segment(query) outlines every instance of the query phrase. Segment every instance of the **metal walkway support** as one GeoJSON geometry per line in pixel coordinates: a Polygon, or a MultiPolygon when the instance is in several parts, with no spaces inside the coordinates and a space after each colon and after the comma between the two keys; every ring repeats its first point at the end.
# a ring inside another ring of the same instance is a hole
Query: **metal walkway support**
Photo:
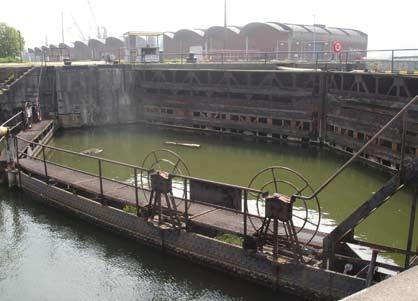
{"type": "Polygon", "coordinates": [[[407,117],[408,109],[418,100],[418,96],[415,96],[387,123],[345,163],[318,188],[309,196],[295,195],[292,197],[308,201],[313,199],[324,189],[357,158],[388,128],[397,120],[402,119],[401,152],[400,168],[397,174],[382,186],[383,187],[341,223],[328,235],[323,239],[323,267],[335,270],[335,259],[342,259],[350,262],[350,257],[346,256],[340,256],[337,254],[337,244],[345,240],[356,244],[371,247],[375,249],[398,253],[406,255],[405,264],[404,268],[409,268],[409,257],[417,253],[411,251],[416,205],[415,196],[411,208],[411,214],[407,245],[408,245],[406,250],[379,245],[361,241],[354,239],[354,229],[359,224],[390,198],[394,194],[405,185],[412,185],[418,178],[418,159],[404,166],[405,145],[407,126],[407,117]]]}

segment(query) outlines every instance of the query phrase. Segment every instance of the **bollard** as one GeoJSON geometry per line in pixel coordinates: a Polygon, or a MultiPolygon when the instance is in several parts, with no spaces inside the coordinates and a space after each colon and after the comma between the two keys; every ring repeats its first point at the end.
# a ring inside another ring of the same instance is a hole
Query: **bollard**
{"type": "Polygon", "coordinates": [[[5,127],[0,127],[0,138],[8,135],[9,133],[9,128],[5,127]]]}

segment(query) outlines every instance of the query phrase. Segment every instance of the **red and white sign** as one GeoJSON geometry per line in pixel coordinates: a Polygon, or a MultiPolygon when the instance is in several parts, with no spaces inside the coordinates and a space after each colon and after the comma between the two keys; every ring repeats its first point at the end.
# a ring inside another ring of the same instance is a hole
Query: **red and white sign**
{"type": "Polygon", "coordinates": [[[333,44],[333,51],[336,53],[340,53],[343,49],[342,43],[338,41],[335,41],[333,44]]]}

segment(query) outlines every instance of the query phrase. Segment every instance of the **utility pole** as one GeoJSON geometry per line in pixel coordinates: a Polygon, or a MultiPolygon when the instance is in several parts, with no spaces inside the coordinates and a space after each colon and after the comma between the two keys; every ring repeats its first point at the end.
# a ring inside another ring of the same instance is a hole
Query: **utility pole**
{"type": "Polygon", "coordinates": [[[227,0],[224,0],[224,51],[226,50],[227,46],[227,0]]]}
{"type": "Polygon", "coordinates": [[[61,12],[61,23],[62,43],[65,44],[64,33],[64,14],[65,13],[61,12]]]}
{"type": "Polygon", "coordinates": [[[313,26],[314,24],[313,35],[313,49],[314,55],[313,57],[317,56],[316,55],[316,16],[314,13],[313,18],[314,22],[313,26]]]}

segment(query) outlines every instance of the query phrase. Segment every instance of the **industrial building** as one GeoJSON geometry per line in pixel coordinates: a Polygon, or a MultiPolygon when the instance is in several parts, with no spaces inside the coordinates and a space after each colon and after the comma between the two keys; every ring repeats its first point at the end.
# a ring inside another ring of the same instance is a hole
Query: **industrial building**
{"type": "MultiPolygon", "coordinates": [[[[339,42],[343,51],[367,51],[368,35],[360,30],[335,27],[329,27],[317,24],[311,25],[294,24],[274,22],[253,22],[241,27],[237,26],[213,26],[206,29],[181,29],[175,32],[158,33],[159,37],[154,40],[152,47],[158,47],[166,59],[174,59],[191,52],[200,55],[206,55],[210,58],[211,53],[239,54],[276,53],[279,59],[297,59],[301,60],[313,58],[315,55],[325,59],[332,54],[334,43],[339,42]]],[[[59,44],[59,48],[51,44],[48,48],[42,45],[41,49],[48,60],[58,60],[62,53],[68,54],[72,60],[101,60],[107,55],[111,54],[118,60],[124,60],[128,61],[127,57],[132,53],[140,53],[139,47],[149,46],[147,38],[132,34],[137,32],[127,32],[123,38],[109,37],[105,40],[99,39],[90,39],[86,41],[75,41],[73,46],[69,44],[59,44]],[[64,53],[61,48],[65,48],[64,53]]],[[[34,51],[34,58],[41,57],[36,52],[37,46],[34,51]]]]}

